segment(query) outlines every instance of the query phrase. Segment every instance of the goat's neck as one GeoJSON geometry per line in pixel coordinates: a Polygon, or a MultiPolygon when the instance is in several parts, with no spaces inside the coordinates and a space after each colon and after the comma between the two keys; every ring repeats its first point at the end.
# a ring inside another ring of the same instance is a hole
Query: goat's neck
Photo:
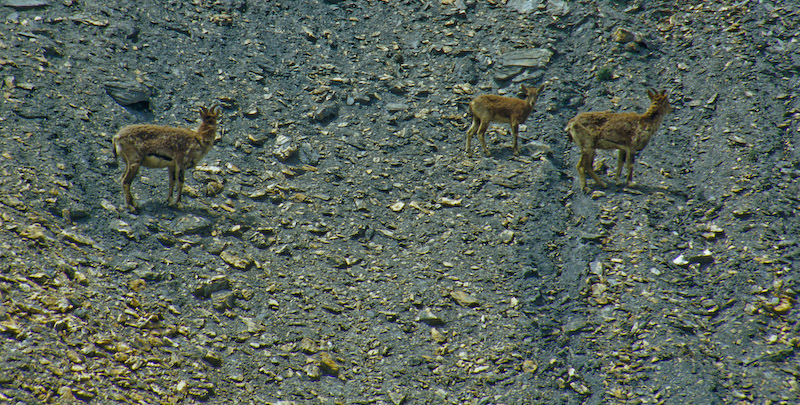
{"type": "Polygon", "coordinates": [[[526,117],[533,111],[536,100],[532,98],[528,98],[525,100],[525,104],[524,115],[526,117]]]}
{"type": "Polygon", "coordinates": [[[632,145],[634,150],[642,150],[649,142],[652,137],[655,133],[662,122],[666,113],[666,108],[662,107],[655,103],[653,103],[650,107],[641,117],[642,130],[635,134],[632,140],[632,145]]]}
{"type": "Polygon", "coordinates": [[[648,109],[642,116],[642,120],[648,122],[650,127],[658,127],[662,122],[666,114],[666,107],[662,106],[657,103],[653,103],[648,109]]]}
{"type": "Polygon", "coordinates": [[[205,141],[213,141],[216,136],[216,125],[212,125],[205,122],[203,122],[197,130],[198,135],[205,141]]]}

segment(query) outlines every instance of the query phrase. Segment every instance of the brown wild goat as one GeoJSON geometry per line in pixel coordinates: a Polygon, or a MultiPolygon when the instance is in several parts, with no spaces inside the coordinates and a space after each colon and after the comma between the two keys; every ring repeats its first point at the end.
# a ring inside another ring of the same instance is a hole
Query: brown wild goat
{"type": "Polygon", "coordinates": [[[473,136],[477,131],[484,155],[491,156],[485,141],[485,133],[491,122],[510,123],[513,135],[513,151],[515,155],[519,155],[518,138],[518,126],[524,122],[533,110],[538,97],[544,86],[544,84],[537,88],[521,86],[522,91],[526,94],[526,99],[522,99],[493,95],[482,95],[477,97],[470,102],[469,107],[473,120],[471,125],[466,134],[466,151],[468,156],[472,157],[471,142],[473,136]]]}
{"type": "Polygon", "coordinates": [[[123,128],[112,139],[115,158],[121,154],[127,165],[121,179],[126,205],[134,212],[136,209],[130,189],[132,183],[141,165],[148,168],[168,168],[169,178],[169,193],[167,203],[171,203],[174,187],[177,182],[177,196],[175,203],[180,203],[186,170],[192,168],[209,152],[216,138],[217,122],[221,112],[220,106],[216,105],[208,109],[200,107],[199,111],[202,122],[196,131],[184,128],[146,124],[142,125],[130,125],[123,128]]]}
{"type": "Polygon", "coordinates": [[[608,111],[580,113],[569,121],[565,129],[571,140],[581,148],[581,157],[577,164],[577,169],[582,189],[588,192],[586,184],[586,171],[601,187],[606,188],[605,183],[596,174],[593,167],[595,153],[597,149],[619,149],[618,161],[616,172],[616,181],[619,182],[623,161],[627,167],[627,186],[632,186],[633,166],[635,154],[645,148],[667,114],[671,109],[666,91],[658,92],[651,88],[647,94],[653,103],[644,114],[628,113],[613,113],[608,111]]]}

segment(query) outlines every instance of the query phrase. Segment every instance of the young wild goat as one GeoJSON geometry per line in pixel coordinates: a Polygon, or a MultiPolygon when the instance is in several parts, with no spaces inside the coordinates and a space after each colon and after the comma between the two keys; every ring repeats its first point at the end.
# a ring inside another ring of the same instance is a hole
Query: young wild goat
{"type": "Polygon", "coordinates": [[[217,104],[209,109],[200,106],[201,126],[195,131],[185,128],[145,124],[125,126],[112,139],[115,159],[120,154],[126,162],[126,169],[121,179],[126,205],[133,211],[137,211],[130,190],[131,185],[141,165],[148,168],[168,168],[169,178],[169,193],[167,203],[171,202],[175,184],[177,183],[177,196],[175,203],[180,203],[186,170],[192,168],[209,152],[216,138],[217,122],[222,109],[217,104]]]}
{"type": "Polygon", "coordinates": [[[596,149],[619,149],[618,161],[616,172],[616,181],[619,182],[623,161],[627,167],[627,186],[633,186],[632,182],[634,155],[646,147],[651,138],[655,133],[666,115],[671,109],[666,91],[657,92],[652,88],[647,94],[653,103],[644,114],[628,113],[613,113],[609,111],[580,113],[569,121],[565,129],[571,140],[581,148],[581,156],[577,165],[577,169],[582,190],[589,191],[586,185],[586,171],[603,188],[607,187],[594,171],[593,164],[596,149]]]}
{"type": "Polygon", "coordinates": [[[477,97],[470,102],[469,107],[473,120],[471,125],[466,135],[466,151],[468,156],[472,157],[471,142],[473,136],[477,131],[484,155],[491,156],[485,142],[485,134],[490,122],[509,123],[513,133],[513,151],[515,155],[519,155],[518,138],[518,130],[519,124],[523,123],[532,112],[539,95],[545,85],[537,87],[526,87],[521,84],[521,89],[526,95],[525,100],[495,95],[482,95],[477,97]]]}

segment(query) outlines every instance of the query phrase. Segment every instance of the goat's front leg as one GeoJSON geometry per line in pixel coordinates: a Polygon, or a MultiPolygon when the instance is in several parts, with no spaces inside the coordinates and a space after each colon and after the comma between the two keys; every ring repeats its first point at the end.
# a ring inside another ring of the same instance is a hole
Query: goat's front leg
{"type": "Polygon", "coordinates": [[[136,211],[136,207],[130,190],[132,182],[138,172],[141,163],[126,160],[126,169],[121,179],[126,206],[132,211],[135,212],[136,211]]]}
{"type": "Polygon", "coordinates": [[[167,205],[170,205],[172,200],[173,192],[176,180],[177,170],[178,170],[177,165],[173,165],[168,167],[169,184],[169,192],[168,194],[167,205]]]}
{"type": "Polygon", "coordinates": [[[632,180],[633,171],[633,167],[635,159],[635,151],[631,150],[632,151],[628,151],[626,160],[627,176],[626,186],[631,187],[635,185],[632,180]]]}
{"type": "Polygon", "coordinates": [[[512,149],[515,156],[519,156],[520,152],[519,153],[518,140],[518,135],[519,123],[517,122],[513,122],[512,120],[511,127],[513,135],[513,145],[512,149]]]}
{"type": "Polygon", "coordinates": [[[180,203],[181,200],[183,187],[185,179],[185,171],[187,170],[182,167],[178,167],[177,177],[177,193],[176,204],[180,203]]]}
{"type": "Polygon", "coordinates": [[[627,152],[623,149],[619,149],[617,167],[616,166],[615,176],[615,180],[617,184],[621,184],[620,182],[620,178],[623,166],[627,160],[627,156],[629,152],[627,152]]]}

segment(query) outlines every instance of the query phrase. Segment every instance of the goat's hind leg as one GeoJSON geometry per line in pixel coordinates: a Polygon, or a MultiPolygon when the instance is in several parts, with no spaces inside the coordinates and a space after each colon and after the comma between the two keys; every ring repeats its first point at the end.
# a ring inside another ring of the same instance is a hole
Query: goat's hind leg
{"type": "Polygon", "coordinates": [[[176,176],[178,172],[179,168],[176,171],[176,167],[177,166],[173,165],[168,167],[169,185],[169,190],[167,202],[167,205],[170,205],[172,200],[173,192],[176,181],[176,176]]]}
{"type": "Polygon", "coordinates": [[[490,157],[491,155],[485,141],[485,134],[488,128],[490,121],[486,120],[481,122],[478,131],[478,135],[484,155],[490,157]]]}
{"type": "Polygon", "coordinates": [[[594,179],[601,188],[606,188],[605,184],[597,175],[594,170],[593,165],[595,154],[594,135],[582,125],[577,122],[570,122],[567,127],[571,139],[580,147],[581,155],[577,165],[577,169],[582,190],[588,193],[589,189],[586,185],[586,172],[594,179]]]}
{"type": "Polygon", "coordinates": [[[623,184],[620,182],[620,178],[623,166],[627,160],[627,156],[628,152],[627,152],[623,149],[619,149],[617,165],[615,173],[615,180],[617,184],[623,184]]]}
{"type": "Polygon", "coordinates": [[[632,180],[633,172],[633,167],[635,159],[635,151],[632,150],[627,152],[626,164],[627,170],[627,179],[626,183],[627,187],[634,187],[635,185],[632,180]]]}
{"type": "Polygon", "coordinates": [[[581,155],[576,166],[577,171],[581,188],[581,190],[588,191],[588,189],[586,186],[586,177],[585,168],[586,166],[584,162],[586,155],[581,150],[581,155]]]}
{"type": "MultiPolygon", "coordinates": [[[[594,164],[593,166],[596,150],[591,147],[586,153],[586,157],[584,161],[583,161],[585,169],[595,181],[601,188],[607,188],[606,183],[601,180],[597,174],[594,169],[594,164]]],[[[585,180],[585,174],[584,177],[585,180]]]]}
{"type": "Polygon", "coordinates": [[[176,174],[177,184],[177,197],[175,201],[176,205],[177,204],[181,202],[182,192],[185,180],[185,175],[186,169],[178,167],[177,172],[177,176],[176,174]]]}

